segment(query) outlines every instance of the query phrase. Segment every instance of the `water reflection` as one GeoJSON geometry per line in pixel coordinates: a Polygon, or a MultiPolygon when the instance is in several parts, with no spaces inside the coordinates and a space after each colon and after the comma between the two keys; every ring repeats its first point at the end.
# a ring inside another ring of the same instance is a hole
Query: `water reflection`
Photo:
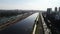
{"type": "Polygon", "coordinates": [[[34,23],[35,20],[38,15],[38,13],[36,13],[32,15],[23,20],[18,22],[15,24],[11,26],[10,26],[2,31],[0,32],[3,34],[30,34],[32,30],[34,23]]]}

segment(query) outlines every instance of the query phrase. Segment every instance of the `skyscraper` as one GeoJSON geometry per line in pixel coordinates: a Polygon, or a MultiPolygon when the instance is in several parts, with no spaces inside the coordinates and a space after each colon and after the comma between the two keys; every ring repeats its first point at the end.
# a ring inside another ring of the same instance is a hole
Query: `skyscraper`
{"type": "Polygon", "coordinates": [[[57,12],[57,7],[55,7],[55,12],[57,12]]]}
{"type": "Polygon", "coordinates": [[[60,6],[59,8],[59,13],[60,11],[60,6]]]}
{"type": "Polygon", "coordinates": [[[47,8],[47,13],[50,14],[51,14],[52,10],[52,8],[47,8]]]}

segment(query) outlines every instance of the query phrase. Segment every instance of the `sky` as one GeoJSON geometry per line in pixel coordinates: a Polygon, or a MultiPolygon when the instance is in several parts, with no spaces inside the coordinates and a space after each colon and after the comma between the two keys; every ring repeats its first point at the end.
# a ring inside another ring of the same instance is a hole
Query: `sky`
{"type": "Polygon", "coordinates": [[[54,9],[54,7],[59,7],[60,5],[60,1],[59,3],[60,0],[0,0],[0,9],[16,9],[29,10],[47,10],[45,9],[50,8],[54,9]]]}

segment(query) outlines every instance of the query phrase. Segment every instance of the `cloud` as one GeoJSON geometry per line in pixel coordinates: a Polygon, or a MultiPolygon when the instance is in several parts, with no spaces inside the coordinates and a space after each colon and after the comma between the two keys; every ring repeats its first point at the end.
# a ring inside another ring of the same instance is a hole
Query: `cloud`
{"type": "Polygon", "coordinates": [[[54,8],[55,6],[59,7],[60,5],[60,4],[59,0],[0,0],[0,9],[28,9],[41,10],[47,10],[45,9],[49,7],[54,8]]]}

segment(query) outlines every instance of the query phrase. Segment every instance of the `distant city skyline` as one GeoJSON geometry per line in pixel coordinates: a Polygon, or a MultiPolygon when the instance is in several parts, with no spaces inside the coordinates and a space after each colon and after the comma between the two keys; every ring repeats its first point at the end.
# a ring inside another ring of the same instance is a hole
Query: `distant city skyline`
{"type": "Polygon", "coordinates": [[[50,8],[54,9],[55,7],[59,7],[60,5],[60,1],[59,3],[60,0],[0,0],[0,9],[9,9],[7,10],[12,9],[16,9],[29,10],[47,10],[45,9],[50,8]]]}

